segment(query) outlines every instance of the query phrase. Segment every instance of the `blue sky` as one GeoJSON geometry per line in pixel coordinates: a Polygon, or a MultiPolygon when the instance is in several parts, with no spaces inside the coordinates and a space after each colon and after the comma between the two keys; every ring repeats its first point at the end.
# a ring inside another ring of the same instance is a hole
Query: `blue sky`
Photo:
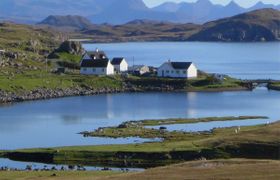
{"type": "MultiPolygon", "coordinates": [[[[144,0],[145,3],[150,7],[152,7],[160,4],[164,2],[170,1],[175,2],[195,2],[198,0],[144,0]]],[[[234,1],[238,3],[242,6],[245,7],[249,7],[255,4],[261,0],[236,0],[234,1]]],[[[223,4],[223,5],[227,4],[232,0],[211,0],[213,3],[218,4],[223,4]]],[[[280,0],[263,0],[261,1],[267,4],[276,4],[276,5],[280,4],[280,0]]]]}

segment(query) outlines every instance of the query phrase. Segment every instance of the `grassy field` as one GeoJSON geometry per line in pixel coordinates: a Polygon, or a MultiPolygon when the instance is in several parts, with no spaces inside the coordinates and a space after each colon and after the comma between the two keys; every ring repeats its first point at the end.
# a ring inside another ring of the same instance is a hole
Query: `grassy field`
{"type": "Polygon", "coordinates": [[[52,89],[60,89],[80,87],[86,87],[94,89],[109,88],[121,88],[122,84],[122,80],[118,76],[112,77],[85,76],[76,74],[71,74],[59,75],[50,73],[43,71],[27,71],[27,72],[15,74],[9,76],[3,73],[0,73],[0,89],[9,92],[13,92],[18,93],[25,92],[41,88],[52,89]]]}
{"type": "Polygon", "coordinates": [[[120,174],[120,172],[104,171],[97,171],[89,172],[91,171],[83,172],[74,172],[69,171],[61,172],[54,171],[46,172],[22,172],[12,171],[10,172],[0,172],[0,180],[38,180],[63,180],[76,179],[80,180],[93,179],[102,179],[109,176],[120,174]]]}
{"type": "Polygon", "coordinates": [[[39,180],[66,180],[70,179],[83,180],[90,180],[94,179],[101,180],[128,180],[132,179],[137,180],[149,179],[158,180],[166,179],[170,180],[193,179],[201,180],[208,179],[222,180],[226,179],[231,180],[248,180],[246,179],[262,180],[266,179],[272,180],[276,180],[280,179],[280,161],[267,160],[229,159],[227,160],[212,160],[208,161],[204,160],[187,162],[179,164],[168,166],[149,169],[143,172],[135,173],[106,172],[54,172],[56,171],[48,172],[0,172],[0,180],[32,180],[30,179],[39,180]]]}
{"type": "Polygon", "coordinates": [[[259,180],[276,180],[280,179],[280,161],[258,160],[234,159],[229,160],[224,160],[202,161],[198,161],[188,162],[180,164],[164,167],[152,169],[146,171],[142,173],[138,173],[122,175],[115,176],[103,178],[109,180],[131,180],[129,179],[138,180],[149,179],[158,180],[167,179],[174,180],[178,179],[179,180],[183,179],[187,180],[190,179],[203,180],[207,179],[224,180],[246,180],[250,179],[259,180]]]}

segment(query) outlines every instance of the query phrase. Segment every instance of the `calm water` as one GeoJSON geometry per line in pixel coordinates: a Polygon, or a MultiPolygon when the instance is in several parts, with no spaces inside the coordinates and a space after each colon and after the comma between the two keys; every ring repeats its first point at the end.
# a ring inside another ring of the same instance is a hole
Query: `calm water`
{"type": "Polygon", "coordinates": [[[270,43],[212,43],[190,42],[158,42],[148,43],[124,43],[102,44],[85,44],[84,47],[88,50],[94,50],[97,48],[104,50],[110,58],[119,56],[126,57],[130,65],[135,64],[142,64],[151,65],[157,67],[169,59],[177,61],[193,61],[198,67],[200,69],[207,72],[227,74],[238,78],[247,79],[280,79],[280,42],[270,43]]]}
{"type": "MultiPolygon", "coordinates": [[[[99,127],[119,125],[122,121],[149,119],[196,117],[254,115],[269,116],[272,121],[280,119],[279,111],[280,103],[280,92],[263,89],[258,89],[252,92],[247,91],[243,92],[229,92],[205,93],[201,92],[195,93],[138,93],[112,94],[84,97],[75,97],[20,103],[8,106],[4,106],[0,107],[0,149],[10,149],[40,147],[48,147],[78,145],[113,144],[126,143],[136,143],[146,141],[140,138],[118,139],[94,138],[84,138],[76,133],[87,130],[89,131],[99,127]]],[[[201,130],[202,126],[206,130],[213,128],[212,123],[201,125],[186,125],[193,131],[201,130]]],[[[215,127],[224,126],[232,126],[230,123],[220,122],[215,124],[215,127]]],[[[257,123],[263,123],[258,120],[254,121],[245,122],[241,125],[251,125],[252,122],[257,123]]]]}
{"type": "MultiPolygon", "coordinates": [[[[63,166],[65,170],[69,170],[67,165],[56,165],[39,163],[27,162],[22,162],[14,161],[7,159],[1,159],[0,157],[0,167],[16,168],[19,170],[26,170],[24,169],[28,166],[27,165],[32,167],[33,170],[38,169],[50,169],[53,167],[54,167],[58,170],[60,170],[63,166]]],[[[88,171],[99,171],[103,169],[105,167],[99,167],[85,166],[84,168],[88,171]]],[[[138,168],[129,168],[125,170],[127,170],[131,172],[139,172],[144,171],[144,169],[138,168]]],[[[120,168],[110,168],[110,170],[115,171],[122,171],[122,169],[120,168]]]]}

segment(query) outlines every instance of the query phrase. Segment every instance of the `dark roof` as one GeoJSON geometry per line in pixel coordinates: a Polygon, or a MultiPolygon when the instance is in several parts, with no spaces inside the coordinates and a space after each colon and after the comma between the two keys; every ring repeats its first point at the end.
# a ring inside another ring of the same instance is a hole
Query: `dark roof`
{"type": "Polygon", "coordinates": [[[88,56],[89,56],[86,52],[83,56],[82,60],[93,60],[89,57],[85,57],[88,56]]]}
{"type": "Polygon", "coordinates": [[[172,67],[175,69],[188,69],[192,64],[192,62],[171,62],[172,67]]]}
{"type": "Polygon", "coordinates": [[[120,65],[125,58],[121,57],[117,57],[119,58],[113,58],[111,62],[113,66],[114,65],[120,65]]]}
{"type": "Polygon", "coordinates": [[[88,51],[87,53],[89,57],[91,57],[93,59],[107,59],[107,57],[104,51],[88,51]]]}
{"type": "Polygon", "coordinates": [[[100,60],[101,59],[97,60],[83,60],[81,64],[81,67],[91,67],[102,68],[106,68],[108,65],[109,61],[108,59],[104,59],[100,60]]]}

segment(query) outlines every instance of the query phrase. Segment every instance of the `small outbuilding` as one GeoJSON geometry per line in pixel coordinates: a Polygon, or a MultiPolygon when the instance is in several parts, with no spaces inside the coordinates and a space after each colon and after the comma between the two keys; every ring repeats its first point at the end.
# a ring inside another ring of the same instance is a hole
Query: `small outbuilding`
{"type": "Polygon", "coordinates": [[[111,63],[114,67],[114,71],[117,73],[127,72],[128,70],[128,64],[125,58],[121,57],[117,57],[119,58],[113,58],[111,62],[111,63]]]}
{"type": "Polygon", "coordinates": [[[149,73],[150,73],[150,68],[148,66],[144,65],[136,65],[129,67],[129,73],[136,75],[143,75],[149,73]]]}
{"type": "Polygon", "coordinates": [[[198,74],[198,70],[196,66],[195,66],[193,62],[176,62],[168,61],[163,64],[158,68],[158,72],[157,73],[158,77],[162,77],[179,78],[188,78],[186,79],[193,78],[197,78],[198,74]]]}

